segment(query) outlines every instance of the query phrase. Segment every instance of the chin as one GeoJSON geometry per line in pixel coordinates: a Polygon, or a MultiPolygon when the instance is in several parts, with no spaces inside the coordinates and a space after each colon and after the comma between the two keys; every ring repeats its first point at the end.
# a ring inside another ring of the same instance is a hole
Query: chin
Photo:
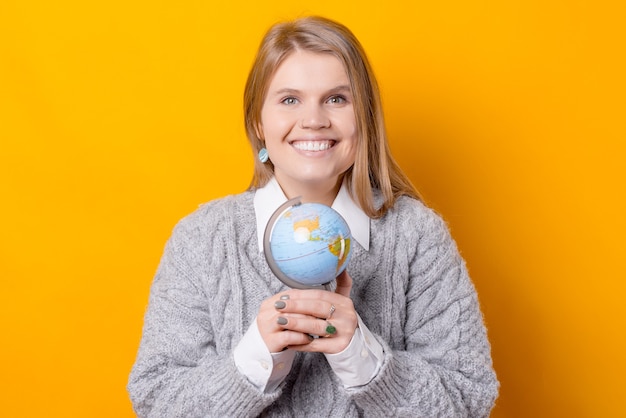
{"type": "Polygon", "coordinates": [[[318,187],[327,184],[329,184],[333,186],[336,185],[339,180],[340,175],[328,176],[316,176],[312,176],[300,179],[300,184],[305,185],[308,187],[318,187]]]}

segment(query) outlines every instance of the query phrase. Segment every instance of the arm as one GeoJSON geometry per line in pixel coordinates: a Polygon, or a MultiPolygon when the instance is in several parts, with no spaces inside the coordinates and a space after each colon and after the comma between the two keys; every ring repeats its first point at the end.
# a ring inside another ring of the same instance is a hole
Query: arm
{"type": "Polygon", "coordinates": [[[489,415],[498,391],[498,383],[491,364],[490,350],[475,290],[470,280],[464,263],[444,223],[440,218],[428,211],[425,215],[397,221],[402,225],[418,225],[418,240],[403,231],[394,250],[400,254],[395,263],[408,266],[407,273],[400,273],[401,267],[394,268],[394,273],[406,275],[406,279],[393,276],[391,280],[402,280],[404,290],[405,309],[402,330],[404,341],[391,346],[381,339],[385,352],[383,364],[377,376],[367,385],[347,391],[367,416],[374,416],[485,417],[489,415]]]}
{"type": "MultiPolygon", "coordinates": [[[[179,224],[167,245],[152,286],[149,304],[145,318],[143,335],[136,362],[129,378],[128,389],[137,415],[143,417],[256,416],[280,395],[280,390],[266,395],[251,384],[238,371],[234,363],[231,344],[216,340],[210,306],[217,302],[206,294],[195,270],[197,264],[194,260],[199,257],[211,257],[201,254],[196,248],[193,228],[179,224]]],[[[228,319],[219,317],[219,323],[228,319]]]]}

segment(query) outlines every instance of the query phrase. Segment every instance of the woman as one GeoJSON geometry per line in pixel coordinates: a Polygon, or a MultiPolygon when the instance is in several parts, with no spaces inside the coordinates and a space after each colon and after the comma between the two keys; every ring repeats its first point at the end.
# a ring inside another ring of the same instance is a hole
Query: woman
{"type": "Polygon", "coordinates": [[[244,92],[246,131],[257,159],[251,188],[246,192],[210,202],[178,223],[168,243],[152,286],[140,349],[127,386],[138,416],[400,416],[423,417],[448,416],[488,416],[499,390],[475,289],[444,222],[420,202],[418,194],[392,158],[388,149],[378,88],[362,47],[346,27],[325,18],[309,17],[273,26],[263,39],[244,92]],[[353,234],[352,254],[347,270],[337,278],[337,291],[289,289],[273,276],[263,256],[262,232],[272,212],[288,199],[298,196],[304,201],[332,205],[347,221],[353,234]]]}

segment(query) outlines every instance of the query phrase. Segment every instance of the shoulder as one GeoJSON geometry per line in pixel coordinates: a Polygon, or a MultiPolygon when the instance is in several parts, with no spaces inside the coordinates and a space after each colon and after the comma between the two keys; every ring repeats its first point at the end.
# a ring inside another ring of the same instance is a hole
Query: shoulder
{"type": "Polygon", "coordinates": [[[179,221],[179,225],[200,225],[222,221],[224,217],[229,217],[234,216],[243,210],[249,209],[253,214],[253,192],[247,191],[239,194],[228,195],[202,204],[194,211],[184,217],[179,221]]]}
{"type": "Polygon", "coordinates": [[[254,219],[253,192],[247,191],[242,193],[227,196],[210,201],[200,205],[196,210],[182,218],[176,225],[173,232],[173,237],[185,238],[187,240],[193,240],[202,237],[206,238],[209,232],[211,236],[219,236],[221,231],[226,232],[225,230],[232,227],[235,222],[245,225],[249,221],[254,223],[254,219]]]}
{"type": "Polygon", "coordinates": [[[448,228],[442,216],[429,207],[422,201],[406,196],[401,196],[396,201],[393,207],[389,210],[385,216],[395,220],[401,224],[410,225],[413,231],[432,232],[442,231],[447,232],[448,228]]]}
{"type": "Polygon", "coordinates": [[[421,201],[407,196],[403,196],[398,198],[394,204],[380,220],[379,228],[393,233],[394,238],[403,244],[404,249],[408,252],[414,254],[421,254],[433,248],[442,248],[452,249],[457,246],[451,235],[448,225],[441,215],[421,201]]]}

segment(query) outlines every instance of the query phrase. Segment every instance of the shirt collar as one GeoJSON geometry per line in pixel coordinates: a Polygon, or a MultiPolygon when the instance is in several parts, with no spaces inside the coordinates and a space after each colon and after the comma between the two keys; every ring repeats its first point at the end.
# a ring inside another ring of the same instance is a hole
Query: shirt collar
{"type": "MultiPolygon", "coordinates": [[[[348,192],[346,185],[342,184],[338,194],[331,207],[339,213],[347,222],[353,238],[367,251],[369,250],[370,219],[354,201],[348,192]]],[[[256,190],[254,198],[254,206],[256,217],[257,232],[258,244],[260,251],[263,251],[263,237],[265,228],[267,223],[274,212],[280,205],[288,200],[274,176],[265,186],[256,190]]]]}

